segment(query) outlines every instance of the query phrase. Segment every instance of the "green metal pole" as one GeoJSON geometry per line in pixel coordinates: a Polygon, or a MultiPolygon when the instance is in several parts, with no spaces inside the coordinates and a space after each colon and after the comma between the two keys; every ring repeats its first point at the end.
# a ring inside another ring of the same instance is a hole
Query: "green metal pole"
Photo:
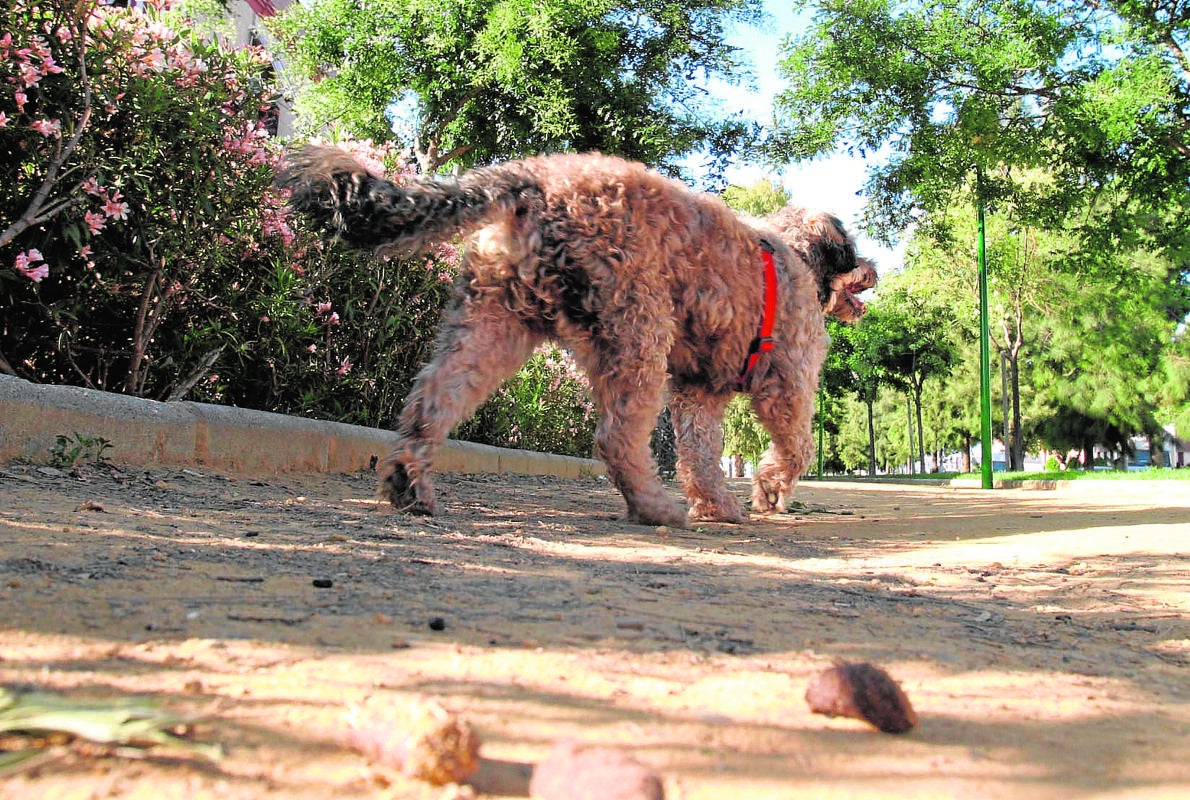
{"type": "Polygon", "coordinates": [[[994,485],[993,473],[991,429],[990,342],[988,323],[988,294],[985,237],[985,219],[982,186],[982,168],[977,166],[977,175],[976,198],[978,214],[978,271],[980,314],[980,382],[981,404],[981,459],[982,489],[992,489],[994,485]]]}

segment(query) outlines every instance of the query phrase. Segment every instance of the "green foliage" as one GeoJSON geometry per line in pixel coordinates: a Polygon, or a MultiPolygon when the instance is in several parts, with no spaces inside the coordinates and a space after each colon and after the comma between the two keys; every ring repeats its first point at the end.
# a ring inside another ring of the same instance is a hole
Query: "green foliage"
{"type": "Polygon", "coordinates": [[[734,86],[743,72],[737,53],[723,41],[727,21],[755,19],[760,5],[752,0],[589,2],[509,0],[443,3],[432,0],[381,0],[363,4],[350,0],[320,0],[293,5],[269,23],[279,41],[305,131],[323,134],[335,130],[383,141],[391,137],[390,109],[395,107],[397,135],[410,147],[424,173],[450,163],[466,166],[550,150],[600,150],[674,170],[678,158],[707,145],[717,159],[730,156],[751,132],[742,121],[721,115],[707,100],[698,84],[712,76],[734,86]]]}
{"type": "Polygon", "coordinates": [[[724,455],[738,454],[756,467],[771,441],[769,435],[756,417],[746,396],[737,394],[727,405],[724,420],[724,455]]]}
{"type": "Polygon", "coordinates": [[[175,337],[220,315],[220,290],[236,281],[253,222],[259,227],[261,196],[271,177],[262,113],[273,96],[263,79],[267,61],[257,49],[226,51],[184,29],[173,31],[134,11],[100,7],[89,16],[73,17],[78,4],[54,0],[34,6],[16,2],[0,23],[15,39],[0,65],[9,74],[32,67],[13,57],[23,46],[42,51],[41,68],[53,60],[61,71],[49,71],[27,90],[24,105],[7,92],[0,99],[0,110],[10,122],[0,129],[0,160],[7,177],[0,181],[0,224],[11,236],[0,239],[0,265],[15,264],[12,270],[0,268],[0,353],[25,376],[38,381],[71,382],[141,395],[164,395],[194,363],[179,363],[175,337]],[[19,268],[34,253],[45,265],[39,278],[19,268]],[[55,125],[60,133],[41,133],[55,125]]]}
{"type": "MultiPolygon", "coordinates": [[[[129,698],[98,700],[76,700],[45,692],[0,687],[0,734],[6,736],[31,736],[29,751],[37,754],[45,752],[47,738],[64,735],[108,746],[117,746],[130,752],[156,746],[218,762],[223,758],[222,746],[194,741],[175,732],[192,721],[189,717],[166,711],[147,701],[129,698]]],[[[0,774],[27,758],[26,749],[18,748],[0,761],[0,774]]]]}
{"type": "Polygon", "coordinates": [[[552,344],[538,349],[520,371],[480,407],[472,418],[459,426],[455,434],[459,438],[479,443],[582,457],[592,457],[597,417],[585,376],[579,372],[568,354],[552,344]]]}
{"type": "Polygon", "coordinates": [[[789,192],[766,179],[758,182],[749,187],[744,187],[732,184],[725,187],[721,195],[724,202],[733,209],[746,214],[757,217],[765,216],[786,206],[790,200],[789,192]]]}
{"type": "Polygon", "coordinates": [[[61,434],[56,436],[55,444],[50,450],[51,462],[55,467],[70,468],[81,462],[88,463],[105,463],[108,459],[104,452],[111,448],[112,443],[104,437],[85,436],[75,431],[72,436],[61,434]]]}

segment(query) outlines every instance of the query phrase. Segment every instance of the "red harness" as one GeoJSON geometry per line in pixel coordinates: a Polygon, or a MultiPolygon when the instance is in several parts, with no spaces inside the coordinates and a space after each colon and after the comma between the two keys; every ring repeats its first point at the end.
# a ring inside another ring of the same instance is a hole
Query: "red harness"
{"type": "Polygon", "coordinates": [[[773,349],[772,335],[777,305],[777,275],[772,253],[762,248],[762,258],[764,265],[764,283],[765,287],[764,312],[758,335],[750,344],[748,357],[736,385],[738,390],[742,391],[746,389],[748,382],[758,363],[762,354],[767,353],[773,349]]]}

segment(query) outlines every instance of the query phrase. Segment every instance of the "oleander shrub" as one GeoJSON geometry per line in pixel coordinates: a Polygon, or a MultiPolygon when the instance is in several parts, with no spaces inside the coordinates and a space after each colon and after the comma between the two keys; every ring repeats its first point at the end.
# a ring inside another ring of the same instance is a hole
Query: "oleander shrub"
{"type": "MultiPolygon", "coordinates": [[[[138,10],[62,0],[17,0],[0,11],[0,370],[37,382],[71,384],[160,399],[191,398],[375,424],[389,424],[418,366],[426,357],[453,273],[454,249],[444,248],[434,258],[388,261],[332,246],[288,216],[270,181],[282,146],[268,135],[276,97],[271,59],[258,47],[230,48],[199,34],[162,2],[138,10]]],[[[393,161],[391,148],[347,143],[378,169],[393,161]]]]}

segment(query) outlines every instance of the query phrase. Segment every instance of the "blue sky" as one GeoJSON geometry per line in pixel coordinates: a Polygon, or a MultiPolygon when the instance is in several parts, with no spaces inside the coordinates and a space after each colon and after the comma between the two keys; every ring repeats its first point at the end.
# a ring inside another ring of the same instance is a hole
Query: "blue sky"
{"type": "MultiPolygon", "coordinates": [[[[792,202],[800,206],[830,211],[840,217],[856,237],[862,254],[875,260],[882,274],[901,268],[905,244],[891,250],[859,234],[859,217],[866,201],[862,193],[866,170],[870,162],[840,153],[811,161],[788,166],[779,174],[754,166],[735,166],[726,173],[732,183],[747,185],[767,177],[790,191],[792,202]]],[[[743,110],[750,116],[766,123],[771,122],[773,98],[784,85],[777,72],[780,44],[788,34],[802,31],[808,22],[808,15],[795,15],[789,0],[765,0],[765,8],[771,18],[770,23],[761,28],[740,25],[729,40],[741,48],[750,56],[756,78],[756,90],[747,94],[735,88],[721,87],[725,108],[732,111],[743,110]]]]}

